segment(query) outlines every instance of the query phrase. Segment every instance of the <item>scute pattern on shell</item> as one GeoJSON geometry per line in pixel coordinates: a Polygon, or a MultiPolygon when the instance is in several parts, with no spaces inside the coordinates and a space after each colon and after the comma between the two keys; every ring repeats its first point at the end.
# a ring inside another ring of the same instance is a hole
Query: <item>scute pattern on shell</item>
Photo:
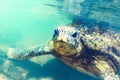
{"type": "Polygon", "coordinates": [[[96,27],[92,29],[82,26],[78,27],[78,28],[80,31],[80,36],[83,42],[82,42],[85,46],[91,48],[89,49],[97,50],[103,52],[107,54],[109,54],[115,57],[118,62],[120,63],[120,33],[116,33],[112,31],[109,29],[102,31],[104,29],[99,29],[99,27],[96,28],[96,27]]]}
{"type": "MultiPolygon", "coordinates": [[[[92,29],[85,26],[81,26],[81,24],[79,27],[75,27],[77,32],[81,33],[79,34],[80,36],[79,38],[80,42],[78,43],[81,43],[83,48],[82,49],[79,56],[77,58],[72,55],[70,55],[74,57],[65,57],[64,55],[61,57],[59,56],[58,58],[62,60],[65,63],[74,68],[78,70],[86,73],[92,75],[99,77],[100,76],[104,77],[105,80],[108,80],[110,77],[104,76],[107,75],[112,75],[111,78],[112,80],[119,80],[119,77],[115,74],[118,74],[118,69],[120,66],[120,35],[119,33],[115,33],[112,31],[108,29],[105,30],[98,27],[96,27],[92,28],[92,29]]],[[[62,29],[66,30],[67,29],[63,27],[62,29]]],[[[63,39],[65,38],[61,36],[61,39],[63,39]]],[[[68,44],[70,44],[66,42],[66,46],[68,44]]],[[[70,48],[69,51],[70,52],[72,52],[70,48]]],[[[56,52],[61,54],[62,50],[61,52],[56,52]]],[[[64,54],[67,54],[67,53],[64,52],[64,54]]]]}

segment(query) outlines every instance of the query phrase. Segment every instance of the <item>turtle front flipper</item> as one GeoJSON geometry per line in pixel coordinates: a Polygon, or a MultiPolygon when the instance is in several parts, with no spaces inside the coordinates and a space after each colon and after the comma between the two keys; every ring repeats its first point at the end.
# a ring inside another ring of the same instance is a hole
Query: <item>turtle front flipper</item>
{"type": "Polygon", "coordinates": [[[108,63],[108,62],[100,60],[95,60],[94,63],[95,63],[97,68],[98,68],[100,73],[101,73],[101,78],[102,76],[103,80],[120,80],[119,75],[118,77],[118,72],[116,72],[113,68],[114,65],[110,66],[108,63]]]}
{"type": "Polygon", "coordinates": [[[22,50],[15,48],[9,48],[7,54],[8,58],[13,59],[21,59],[19,60],[23,59],[27,59],[32,57],[37,56],[43,55],[50,54],[52,49],[51,50],[50,46],[41,46],[33,49],[27,50],[22,50]]]}
{"type": "Polygon", "coordinates": [[[118,74],[115,74],[112,69],[107,70],[109,69],[107,69],[103,76],[104,80],[120,80],[120,76],[119,78],[118,74]]]}

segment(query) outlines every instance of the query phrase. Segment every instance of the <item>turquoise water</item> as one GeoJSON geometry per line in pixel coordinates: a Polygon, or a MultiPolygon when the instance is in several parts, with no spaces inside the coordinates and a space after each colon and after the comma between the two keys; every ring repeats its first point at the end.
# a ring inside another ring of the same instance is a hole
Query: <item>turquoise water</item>
{"type": "Polygon", "coordinates": [[[45,44],[52,38],[53,31],[55,27],[62,25],[65,25],[70,23],[74,20],[76,21],[83,20],[83,24],[87,24],[88,18],[90,22],[88,22],[93,24],[105,21],[105,23],[109,23],[109,25],[112,29],[114,25],[114,30],[120,31],[119,27],[120,25],[120,18],[118,13],[119,13],[120,8],[118,0],[111,1],[107,0],[102,2],[98,1],[93,2],[89,0],[28,0],[30,1],[24,0],[0,0],[0,50],[1,48],[0,55],[0,80],[84,80],[98,80],[82,73],[76,71],[72,69],[65,65],[54,57],[50,55],[37,57],[32,58],[32,59],[20,61],[18,60],[11,60],[7,59],[6,55],[6,49],[10,47],[14,47],[23,48],[27,49],[28,48],[34,47],[45,44]],[[105,14],[101,16],[101,12],[102,14],[104,10],[105,14]],[[118,22],[117,23],[112,21],[116,20],[118,22]],[[98,5],[99,2],[102,6],[98,5]],[[90,4],[92,3],[92,7],[90,4]],[[94,21],[93,23],[91,22],[94,21]]]}
{"type": "Polygon", "coordinates": [[[65,15],[59,14],[57,9],[44,5],[45,3],[52,4],[58,4],[57,2],[53,0],[49,1],[35,0],[34,1],[32,0],[26,1],[22,0],[18,1],[14,0],[1,0],[0,3],[0,33],[2,42],[0,42],[1,43],[7,43],[13,45],[20,45],[24,46],[31,45],[35,45],[42,44],[48,42],[51,38],[52,33],[53,35],[53,31],[55,27],[60,25],[64,25],[71,22],[65,15]],[[25,43],[27,44],[24,44],[25,43]]]}

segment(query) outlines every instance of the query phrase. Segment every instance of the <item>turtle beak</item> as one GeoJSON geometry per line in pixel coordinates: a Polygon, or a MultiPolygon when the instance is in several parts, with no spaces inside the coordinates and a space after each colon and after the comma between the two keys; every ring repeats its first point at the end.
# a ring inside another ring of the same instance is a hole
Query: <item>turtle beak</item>
{"type": "Polygon", "coordinates": [[[57,41],[60,41],[67,42],[67,36],[62,34],[61,34],[57,37],[57,41]]]}

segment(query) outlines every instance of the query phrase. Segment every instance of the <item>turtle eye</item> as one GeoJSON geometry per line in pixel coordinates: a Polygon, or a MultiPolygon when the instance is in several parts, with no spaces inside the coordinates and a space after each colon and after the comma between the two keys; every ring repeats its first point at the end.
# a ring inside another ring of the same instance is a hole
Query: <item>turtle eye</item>
{"type": "Polygon", "coordinates": [[[72,37],[77,37],[77,33],[76,31],[73,35],[72,33],[72,37]]]}
{"type": "Polygon", "coordinates": [[[58,30],[56,30],[58,29],[54,30],[54,34],[58,34],[58,30]]]}

